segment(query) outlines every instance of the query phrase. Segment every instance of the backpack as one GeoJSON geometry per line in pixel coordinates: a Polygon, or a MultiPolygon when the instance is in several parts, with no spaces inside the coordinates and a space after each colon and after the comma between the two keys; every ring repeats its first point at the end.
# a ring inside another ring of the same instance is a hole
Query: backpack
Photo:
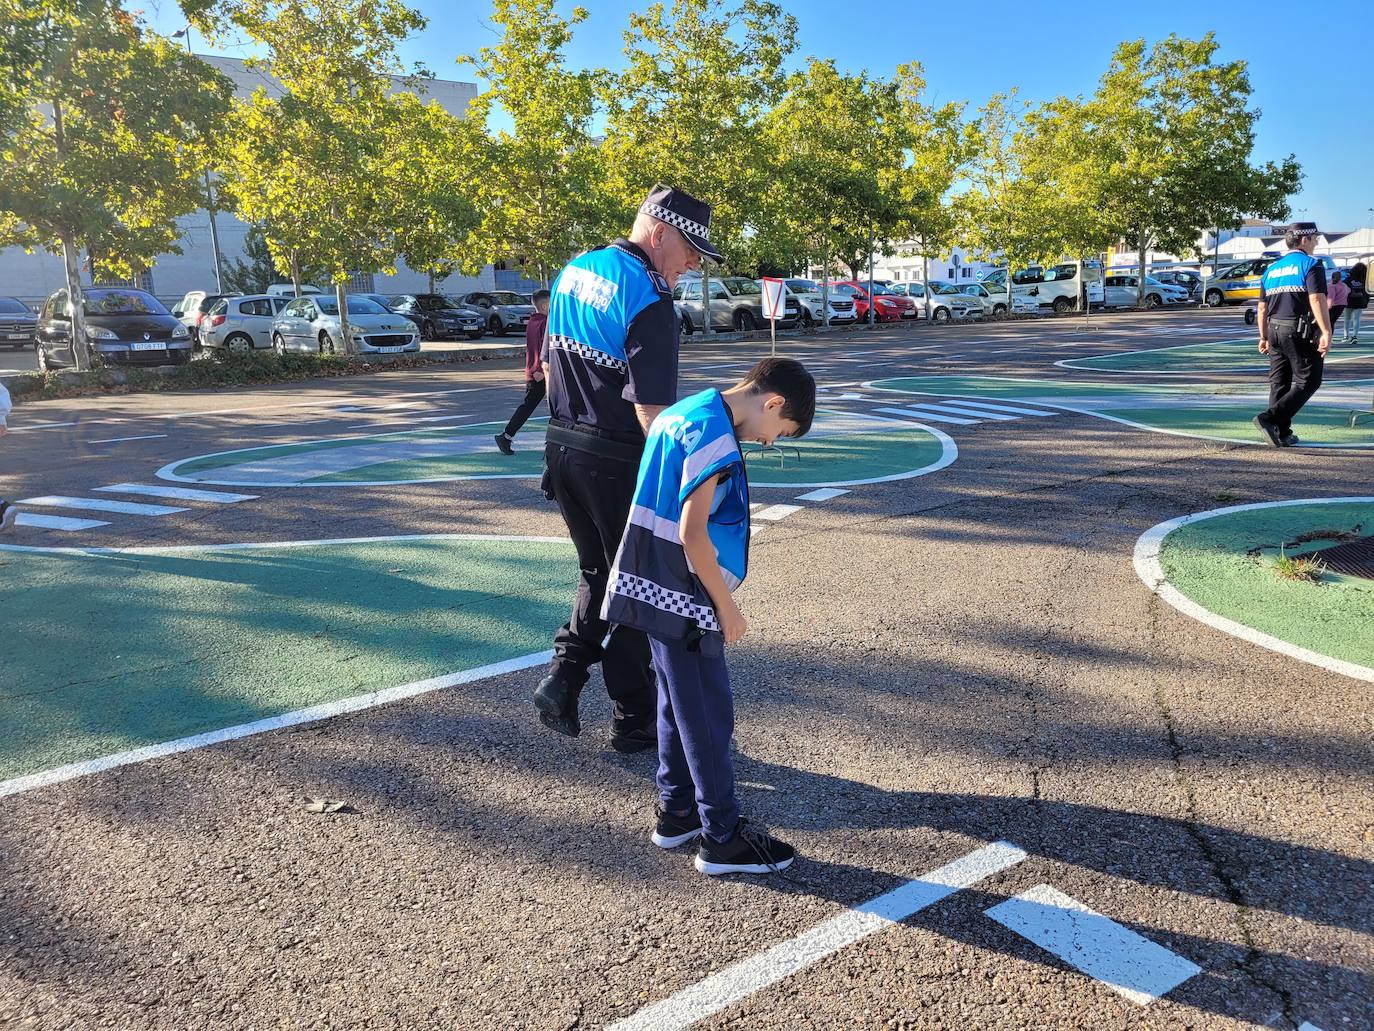
{"type": "Polygon", "coordinates": [[[1346,304],[1347,308],[1364,310],[1368,305],[1369,296],[1364,283],[1358,279],[1351,279],[1349,285],[1349,294],[1346,304]]]}

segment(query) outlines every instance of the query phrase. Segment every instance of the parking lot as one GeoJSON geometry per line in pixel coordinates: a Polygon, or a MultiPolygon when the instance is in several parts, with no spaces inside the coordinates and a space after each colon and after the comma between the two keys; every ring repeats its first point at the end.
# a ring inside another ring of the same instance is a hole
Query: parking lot
{"type": "MultiPolygon", "coordinates": [[[[518,361],[446,366],[246,390],[85,398],[19,405],[4,439],[0,491],[24,510],[0,557],[11,606],[0,650],[0,982],[0,1022],[22,1027],[807,1028],[1365,1028],[1374,1023],[1371,580],[1354,574],[1308,583],[1277,578],[1271,560],[1369,535],[1374,421],[1349,422],[1374,396],[1374,351],[1335,347],[1323,389],[1295,425],[1305,447],[1274,450],[1248,422],[1268,392],[1252,331],[1232,308],[878,329],[780,338],[778,351],[804,360],[822,388],[815,430],[795,446],[749,457],[755,533],[741,605],[753,629],[731,656],[737,708],[736,761],[744,810],[797,845],[803,858],[778,878],[702,878],[687,855],[651,846],[654,759],[608,748],[609,705],[596,678],[584,693],[582,737],[558,738],[540,727],[528,699],[577,574],[558,511],[540,495],[541,429],[531,423],[505,458],[491,441],[523,391],[518,361]]],[[[685,339],[680,393],[736,381],[768,343],[685,339]]]]}

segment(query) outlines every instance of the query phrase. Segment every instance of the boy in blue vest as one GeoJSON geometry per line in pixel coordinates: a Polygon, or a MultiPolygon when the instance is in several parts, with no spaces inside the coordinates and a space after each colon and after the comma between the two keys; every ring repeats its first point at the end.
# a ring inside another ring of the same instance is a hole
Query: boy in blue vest
{"type": "Polygon", "coordinates": [[[815,381],[797,360],[771,357],[758,363],[740,384],[726,390],[709,389],[679,401],[657,416],[647,437],[630,514],[610,578],[602,616],[609,622],[643,630],[648,636],[658,683],[657,719],[659,756],[657,824],[651,840],[665,850],[700,839],[694,865],[706,874],[777,872],[793,862],[796,850],[740,816],[730,749],[734,723],[733,697],[723,645],[739,642],[749,627],[731,595],[747,574],[750,518],[747,476],[739,442],[747,439],[767,446],[780,437],[798,437],[809,430],[815,411],[815,381]]]}

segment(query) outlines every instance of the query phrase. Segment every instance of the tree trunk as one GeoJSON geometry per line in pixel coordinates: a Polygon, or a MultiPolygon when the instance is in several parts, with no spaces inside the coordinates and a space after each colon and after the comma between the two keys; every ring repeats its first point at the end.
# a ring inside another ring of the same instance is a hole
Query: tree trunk
{"type": "Polygon", "coordinates": [[[427,270],[428,286],[428,292],[432,295],[435,291],[435,287],[436,283],[435,278],[435,273],[433,267],[432,267],[427,270]]]}
{"type": "Polygon", "coordinates": [[[293,286],[293,295],[298,299],[301,295],[301,277],[299,259],[294,250],[291,255],[290,264],[292,284],[293,286]]]}
{"type": "Polygon", "coordinates": [[[830,319],[829,302],[829,281],[828,274],[830,257],[828,253],[822,257],[822,327],[828,328],[830,319]]]}
{"type": "MultiPolygon", "coordinates": [[[[85,328],[84,300],[81,288],[75,233],[68,227],[60,235],[63,253],[65,278],[71,312],[70,332],[74,363],[78,371],[88,371],[91,367],[90,347],[85,328]]],[[[63,166],[66,156],[64,115],[61,100],[53,99],[54,139],[57,163],[63,166]]]]}
{"type": "Polygon", "coordinates": [[[340,340],[336,341],[336,352],[346,354],[353,354],[352,335],[347,317],[346,296],[346,282],[335,281],[335,294],[339,312],[340,340]]]}
{"type": "Polygon", "coordinates": [[[700,263],[703,313],[703,332],[709,342],[712,326],[709,283],[710,285],[709,262],[703,255],[700,263]]]}
{"type": "Polygon", "coordinates": [[[1146,281],[1146,252],[1148,241],[1148,231],[1142,227],[1139,233],[1138,244],[1138,259],[1137,263],[1138,275],[1137,298],[1136,307],[1143,307],[1144,303],[1146,281]]]}

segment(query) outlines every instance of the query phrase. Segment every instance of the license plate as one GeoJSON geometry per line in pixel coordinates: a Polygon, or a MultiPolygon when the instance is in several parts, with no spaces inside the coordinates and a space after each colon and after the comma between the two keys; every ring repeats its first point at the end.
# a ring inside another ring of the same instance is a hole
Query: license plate
{"type": "Polygon", "coordinates": [[[404,345],[400,346],[385,346],[377,348],[378,351],[385,353],[389,353],[400,352],[404,350],[404,345]]]}
{"type": "Polygon", "coordinates": [[[7,333],[7,338],[11,340],[20,340],[29,338],[30,334],[22,333],[7,333]]]}
{"type": "Polygon", "coordinates": [[[129,345],[132,351],[139,351],[165,350],[167,345],[163,342],[134,342],[129,345]]]}

